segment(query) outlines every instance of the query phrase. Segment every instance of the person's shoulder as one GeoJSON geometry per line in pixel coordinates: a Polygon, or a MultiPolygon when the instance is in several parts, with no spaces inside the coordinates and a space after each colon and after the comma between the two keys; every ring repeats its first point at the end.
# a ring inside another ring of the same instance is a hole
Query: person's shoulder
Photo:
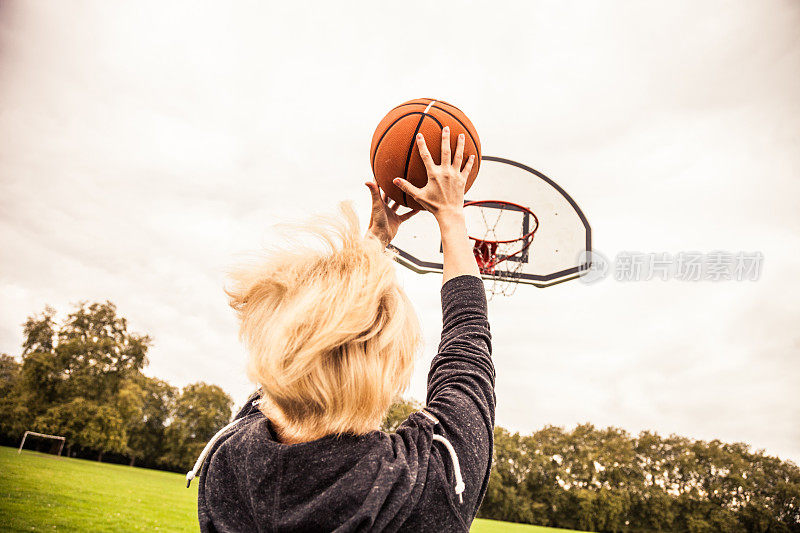
{"type": "Polygon", "coordinates": [[[261,445],[268,436],[267,418],[259,411],[255,411],[236,420],[229,430],[223,433],[209,452],[211,460],[222,455],[233,457],[249,456],[254,449],[262,448],[261,445]]]}
{"type": "Polygon", "coordinates": [[[420,438],[430,441],[432,436],[434,427],[439,423],[438,419],[426,409],[421,409],[410,414],[398,427],[395,432],[387,434],[394,441],[404,442],[410,439],[416,440],[420,438]]]}

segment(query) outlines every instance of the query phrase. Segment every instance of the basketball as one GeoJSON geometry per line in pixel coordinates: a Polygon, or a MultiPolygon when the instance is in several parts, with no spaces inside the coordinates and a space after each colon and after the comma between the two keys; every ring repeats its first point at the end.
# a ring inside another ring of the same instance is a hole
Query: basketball
{"type": "Polygon", "coordinates": [[[437,165],[441,163],[441,131],[446,125],[450,130],[451,152],[454,157],[459,133],[465,135],[465,146],[462,166],[466,163],[471,155],[475,155],[475,162],[466,183],[465,192],[472,186],[479,171],[481,154],[480,141],[476,130],[472,123],[460,109],[444,101],[425,98],[407,101],[393,109],[379,122],[372,139],[370,157],[372,171],[378,185],[389,197],[397,202],[414,209],[423,209],[420,205],[393,184],[393,179],[399,177],[405,179],[417,187],[423,187],[427,181],[427,173],[415,141],[416,133],[422,133],[433,160],[437,165]]]}

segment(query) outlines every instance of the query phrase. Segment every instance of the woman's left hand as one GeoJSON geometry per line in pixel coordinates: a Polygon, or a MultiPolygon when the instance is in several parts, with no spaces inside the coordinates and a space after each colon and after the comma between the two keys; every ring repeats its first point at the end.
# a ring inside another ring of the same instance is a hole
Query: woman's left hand
{"type": "Polygon", "coordinates": [[[401,223],[407,220],[420,211],[418,210],[411,210],[401,215],[397,212],[400,205],[392,200],[388,199],[375,182],[370,181],[365,183],[371,194],[372,200],[372,207],[369,227],[366,234],[376,236],[385,246],[389,244],[396,234],[401,223]]]}

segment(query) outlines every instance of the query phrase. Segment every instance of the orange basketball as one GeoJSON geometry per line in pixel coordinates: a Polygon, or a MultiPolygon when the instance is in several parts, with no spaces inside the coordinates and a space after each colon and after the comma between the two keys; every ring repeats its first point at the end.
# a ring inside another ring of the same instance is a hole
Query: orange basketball
{"type": "Polygon", "coordinates": [[[474,126],[460,109],[444,101],[423,98],[409,101],[394,108],[379,122],[372,139],[370,154],[371,166],[376,180],[381,189],[392,199],[411,208],[421,209],[420,205],[393,184],[393,178],[402,177],[417,187],[423,187],[427,181],[427,173],[415,141],[416,133],[422,133],[435,164],[441,164],[441,132],[446,125],[450,130],[451,153],[455,156],[456,145],[459,134],[465,134],[465,146],[462,166],[466,163],[470,155],[475,155],[476,160],[466,183],[465,192],[471,187],[479,171],[481,154],[480,141],[474,126]]]}

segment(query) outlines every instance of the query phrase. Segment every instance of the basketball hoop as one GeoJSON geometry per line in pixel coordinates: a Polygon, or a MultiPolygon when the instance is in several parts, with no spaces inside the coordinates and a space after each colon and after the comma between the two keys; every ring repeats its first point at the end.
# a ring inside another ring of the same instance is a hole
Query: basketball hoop
{"type": "Polygon", "coordinates": [[[495,200],[465,202],[464,209],[471,207],[478,210],[479,217],[471,216],[470,239],[474,241],[473,252],[481,274],[492,281],[486,291],[491,295],[500,294],[508,296],[514,293],[521,271],[522,264],[529,262],[530,247],[534,236],[539,226],[538,217],[528,208],[512,202],[495,200]],[[502,220],[504,213],[508,217],[520,218],[523,222],[518,225],[514,219],[511,224],[504,224],[502,220]]]}
{"type": "MultiPolygon", "coordinates": [[[[463,213],[477,264],[480,268],[488,296],[495,292],[509,293],[520,283],[542,288],[553,286],[579,277],[589,272],[591,261],[591,228],[586,217],[572,197],[555,181],[527,165],[499,157],[482,156],[480,176],[469,190],[463,213]],[[477,203],[469,200],[488,200],[477,203]]],[[[434,273],[441,275],[444,269],[444,252],[438,231],[433,231],[429,217],[419,216],[408,220],[391,244],[395,261],[419,275],[434,273]]]]}

